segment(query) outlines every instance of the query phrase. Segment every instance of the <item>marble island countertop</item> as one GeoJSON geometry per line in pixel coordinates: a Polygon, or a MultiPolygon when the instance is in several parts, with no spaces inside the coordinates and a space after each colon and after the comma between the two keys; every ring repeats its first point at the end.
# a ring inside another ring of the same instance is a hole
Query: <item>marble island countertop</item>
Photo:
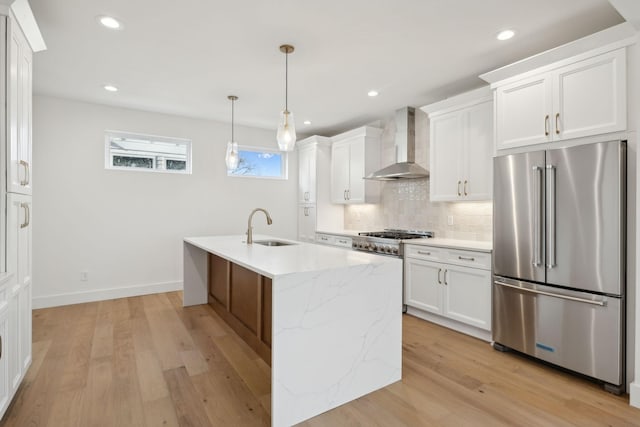
{"type": "Polygon", "coordinates": [[[255,235],[253,244],[247,245],[245,235],[190,237],[184,239],[184,241],[206,251],[231,261],[267,277],[272,278],[282,275],[297,273],[320,271],[364,265],[390,262],[391,258],[347,249],[301,242],[265,235],[255,235]],[[261,240],[275,240],[293,244],[282,246],[266,246],[254,242],[261,240]]]}

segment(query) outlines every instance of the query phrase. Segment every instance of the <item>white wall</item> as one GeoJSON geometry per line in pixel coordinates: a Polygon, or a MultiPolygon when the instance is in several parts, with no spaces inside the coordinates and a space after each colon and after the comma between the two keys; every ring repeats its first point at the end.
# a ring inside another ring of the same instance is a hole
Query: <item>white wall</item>
{"type": "MultiPolygon", "coordinates": [[[[296,220],[297,160],[295,154],[289,156],[289,179],[285,181],[227,177],[224,162],[226,143],[230,136],[230,124],[123,109],[36,95],[33,112],[33,222],[34,308],[182,288],[182,237],[217,234],[242,234],[246,231],[248,215],[254,207],[264,207],[272,214],[273,226],[267,226],[264,218],[257,214],[254,220],[254,232],[290,238],[296,237],[296,220]],[[113,130],[192,139],[193,175],[108,170],[104,168],[104,130],[113,130]],[[88,281],[80,281],[81,271],[88,271],[88,281]]],[[[236,126],[236,138],[241,145],[276,147],[275,131],[236,126]]]]}

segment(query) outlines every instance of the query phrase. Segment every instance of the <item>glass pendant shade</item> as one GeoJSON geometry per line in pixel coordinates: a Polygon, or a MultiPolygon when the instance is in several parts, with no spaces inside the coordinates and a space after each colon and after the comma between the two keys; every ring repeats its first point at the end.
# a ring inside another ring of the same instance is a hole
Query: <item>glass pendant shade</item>
{"type": "Polygon", "coordinates": [[[225,160],[226,164],[228,170],[235,170],[238,166],[239,162],[238,145],[236,142],[228,142],[225,160]]]}
{"type": "Polygon", "coordinates": [[[281,113],[277,131],[277,140],[278,146],[280,151],[291,151],[294,149],[296,140],[296,134],[295,125],[292,112],[284,109],[281,113]]]}

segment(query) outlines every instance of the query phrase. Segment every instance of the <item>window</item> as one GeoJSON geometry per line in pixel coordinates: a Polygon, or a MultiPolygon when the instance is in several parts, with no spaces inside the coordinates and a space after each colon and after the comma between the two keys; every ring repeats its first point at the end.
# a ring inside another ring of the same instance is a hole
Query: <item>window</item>
{"type": "Polygon", "coordinates": [[[228,176],[276,179],[287,179],[287,154],[274,149],[270,149],[255,147],[239,146],[238,150],[239,158],[238,168],[228,171],[228,176]]]}
{"type": "Polygon", "coordinates": [[[111,131],[105,131],[105,165],[107,169],[152,171],[191,174],[191,141],[185,139],[135,134],[111,131]]]}

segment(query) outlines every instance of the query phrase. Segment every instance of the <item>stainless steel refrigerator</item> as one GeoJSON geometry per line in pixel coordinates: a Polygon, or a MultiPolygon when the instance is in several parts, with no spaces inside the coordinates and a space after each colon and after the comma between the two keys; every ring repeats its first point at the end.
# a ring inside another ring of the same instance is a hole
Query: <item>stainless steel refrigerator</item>
{"type": "Polygon", "coordinates": [[[625,343],[626,141],[609,141],[566,148],[502,156],[494,159],[494,253],[492,327],[494,346],[499,349],[510,348],[565,368],[603,381],[607,390],[620,393],[625,387],[625,343]]]}

